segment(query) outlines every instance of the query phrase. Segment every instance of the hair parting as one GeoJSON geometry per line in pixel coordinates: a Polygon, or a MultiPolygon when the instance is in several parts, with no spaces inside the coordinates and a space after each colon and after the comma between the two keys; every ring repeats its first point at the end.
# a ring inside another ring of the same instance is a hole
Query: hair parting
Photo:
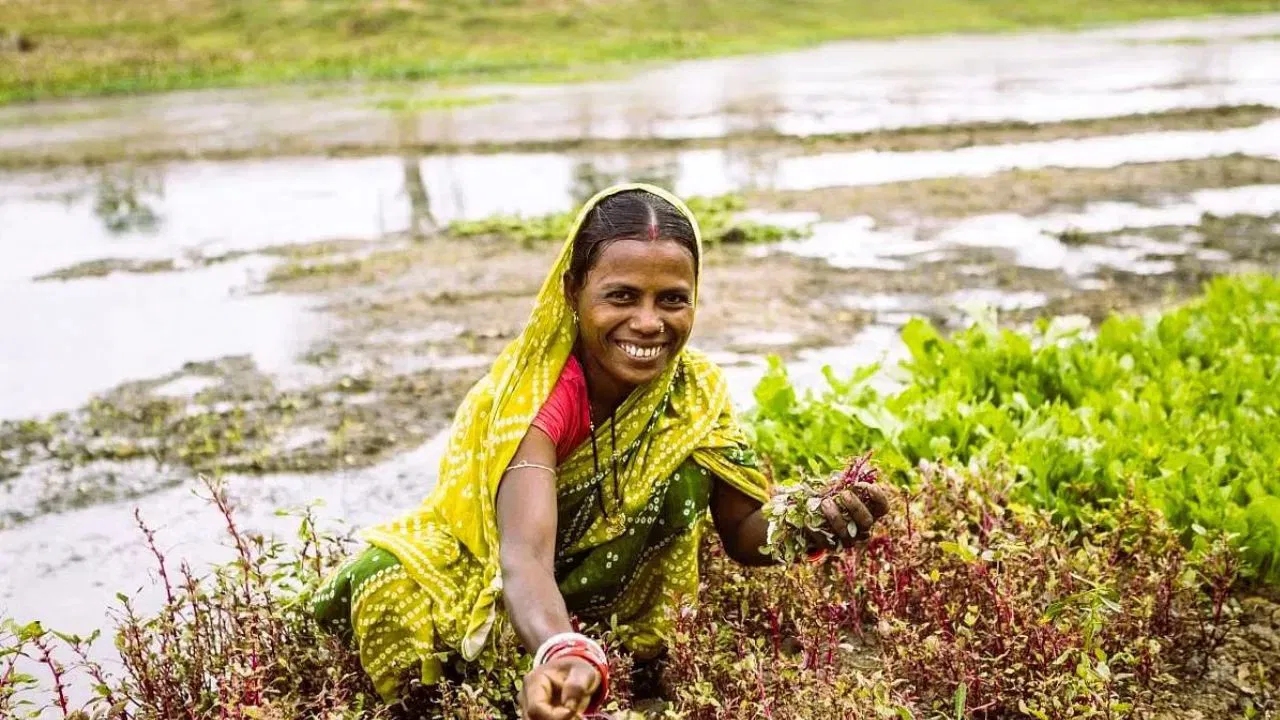
{"type": "Polygon", "coordinates": [[[636,189],[624,191],[605,197],[589,210],[574,240],[567,277],[573,286],[581,287],[589,271],[606,247],[616,241],[626,239],[656,241],[660,239],[675,241],[689,251],[697,267],[699,256],[695,232],[689,219],[667,200],[650,192],[636,189]]]}

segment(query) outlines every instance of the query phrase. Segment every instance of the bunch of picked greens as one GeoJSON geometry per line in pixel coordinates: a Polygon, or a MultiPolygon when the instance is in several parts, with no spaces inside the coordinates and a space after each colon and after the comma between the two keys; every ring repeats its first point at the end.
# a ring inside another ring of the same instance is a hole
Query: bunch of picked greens
{"type": "MultiPolygon", "coordinates": [[[[764,550],[784,564],[791,564],[808,553],[811,535],[820,535],[832,543],[836,540],[821,509],[823,502],[851,489],[862,500],[860,486],[876,482],[879,470],[870,462],[871,452],[853,458],[842,470],[825,477],[802,473],[799,478],[776,488],[774,494],[764,506],[763,511],[770,524],[764,550]]],[[[857,527],[849,527],[850,534],[857,534],[857,527]]]]}

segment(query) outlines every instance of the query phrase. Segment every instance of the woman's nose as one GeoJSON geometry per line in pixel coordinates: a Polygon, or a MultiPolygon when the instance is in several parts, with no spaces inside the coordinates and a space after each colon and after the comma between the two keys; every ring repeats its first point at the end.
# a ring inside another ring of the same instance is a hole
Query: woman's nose
{"type": "Polygon", "coordinates": [[[658,334],[662,332],[664,328],[664,324],[660,316],[654,308],[642,308],[631,318],[631,329],[637,333],[648,334],[658,334]]]}

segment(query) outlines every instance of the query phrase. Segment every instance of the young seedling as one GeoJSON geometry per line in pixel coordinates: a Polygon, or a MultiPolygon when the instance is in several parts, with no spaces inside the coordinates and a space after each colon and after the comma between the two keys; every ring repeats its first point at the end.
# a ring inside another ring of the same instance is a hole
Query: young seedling
{"type": "MultiPolygon", "coordinates": [[[[861,487],[875,482],[880,472],[871,462],[871,452],[852,459],[845,468],[826,477],[802,476],[797,480],[779,486],[763,508],[769,527],[764,550],[784,564],[791,564],[808,554],[811,535],[818,534],[834,544],[836,539],[829,529],[821,507],[822,503],[849,489],[862,499],[861,487]]],[[[851,534],[857,534],[857,527],[849,527],[851,534]]]]}

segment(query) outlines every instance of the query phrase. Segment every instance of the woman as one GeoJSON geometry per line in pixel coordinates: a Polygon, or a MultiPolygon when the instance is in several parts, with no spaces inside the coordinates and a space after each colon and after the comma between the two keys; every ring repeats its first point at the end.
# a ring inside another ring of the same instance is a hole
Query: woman
{"type": "MultiPolygon", "coordinates": [[[[704,356],[684,347],[692,329],[702,252],[696,221],[682,202],[655,186],[623,185],[602,192],[585,204],[538,296],[526,329],[501,353],[488,375],[469,392],[457,414],[435,489],[418,511],[362,533],[372,547],[342,568],[318,594],[317,615],[354,633],[363,666],[384,698],[394,698],[406,673],[435,684],[452,656],[474,661],[489,649],[497,622],[510,622],[536,663],[523,682],[520,703],[525,718],[570,718],[595,708],[606,694],[607,670],[598,644],[572,631],[570,616],[614,622],[623,645],[641,659],[659,654],[673,602],[697,594],[699,542],[709,514],[730,558],[752,566],[772,562],[761,550],[768,528],[760,508],[768,496],[767,481],[737,427],[722,374],[704,356]]],[[[874,487],[861,501],[850,493],[824,505],[824,512],[841,546],[864,536],[888,504],[874,487]]]]}

